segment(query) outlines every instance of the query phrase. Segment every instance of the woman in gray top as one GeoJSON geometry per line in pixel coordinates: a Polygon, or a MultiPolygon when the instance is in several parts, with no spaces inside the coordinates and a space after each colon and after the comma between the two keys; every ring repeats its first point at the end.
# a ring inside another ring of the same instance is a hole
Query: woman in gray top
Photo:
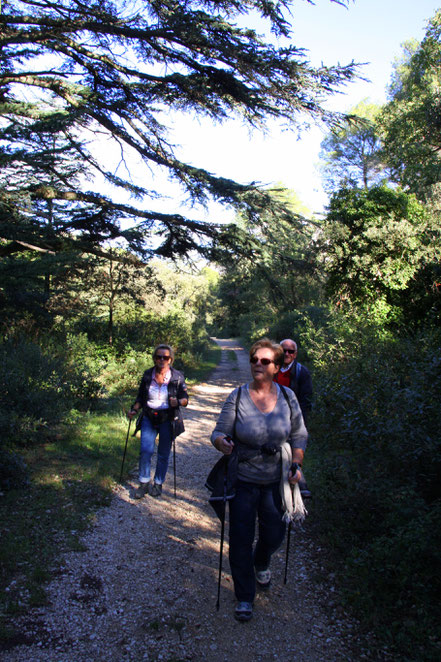
{"type": "Polygon", "coordinates": [[[250,351],[251,382],[233,391],[226,400],[211,438],[213,445],[226,456],[238,451],[239,457],[235,497],[230,500],[229,558],[237,602],[235,616],[236,620],[247,621],[251,619],[257,579],[260,588],[268,588],[271,580],[270,564],[271,556],[280,546],[285,535],[286,523],[292,516],[292,498],[289,484],[294,485],[300,480],[302,463],[307,440],[307,433],[296,396],[290,389],[281,387],[272,380],[283,363],[284,356],[282,347],[266,338],[255,343],[250,351]],[[256,515],[258,519],[258,540],[253,551],[256,515]]]}

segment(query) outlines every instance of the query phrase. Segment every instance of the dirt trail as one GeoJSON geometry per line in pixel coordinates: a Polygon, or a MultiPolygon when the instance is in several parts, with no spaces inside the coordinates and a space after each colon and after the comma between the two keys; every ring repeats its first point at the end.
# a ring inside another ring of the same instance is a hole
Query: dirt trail
{"type": "Polygon", "coordinates": [[[304,532],[296,530],[291,537],[291,553],[287,586],[283,584],[285,547],[275,556],[272,563],[273,581],[270,592],[257,594],[254,618],[248,623],[237,623],[233,618],[234,598],[225,545],[220,611],[215,611],[220,527],[208,504],[204,481],[218,454],[208,440],[224,399],[233,388],[249,379],[248,355],[232,340],[216,340],[223,350],[220,364],[208,382],[195,387],[185,415],[186,432],[177,440],[177,499],[173,495],[173,471],[170,467],[162,498],[134,501],[130,496],[137,483],[134,479],[116,489],[111,505],[100,512],[94,526],[83,539],[87,551],[70,553],[63,560],[62,571],[49,586],[50,605],[32,612],[23,623],[23,633],[29,635],[29,644],[12,649],[7,654],[7,662],[62,662],[215,661],[267,662],[272,661],[309,662],[371,659],[368,652],[360,649],[355,623],[332,609],[332,586],[317,586],[310,578],[317,565],[318,550],[304,532]]]}

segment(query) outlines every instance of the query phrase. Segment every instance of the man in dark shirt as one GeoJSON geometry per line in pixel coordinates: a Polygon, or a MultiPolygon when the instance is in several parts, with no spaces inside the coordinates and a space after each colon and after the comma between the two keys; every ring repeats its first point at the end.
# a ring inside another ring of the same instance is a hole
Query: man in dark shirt
{"type": "Polygon", "coordinates": [[[284,365],[277,374],[274,381],[280,384],[291,388],[297,396],[306,427],[308,424],[308,417],[312,407],[312,381],[310,373],[308,369],[297,361],[297,343],[291,339],[285,339],[279,343],[284,351],[284,365]]]}
{"type": "MultiPolygon", "coordinates": [[[[312,396],[313,392],[311,375],[308,369],[297,361],[297,345],[295,341],[291,339],[286,339],[280,342],[284,352],[284,364],[274,378],[274,381],[281,385],[289,387],[296,394],[301,410],[306,428],[308,425],[308,419],[312,406],[312,396]]],[[[311,498],[311,493],[307,486],[303,474],[299,485],[303,498],[311,498]]]]}

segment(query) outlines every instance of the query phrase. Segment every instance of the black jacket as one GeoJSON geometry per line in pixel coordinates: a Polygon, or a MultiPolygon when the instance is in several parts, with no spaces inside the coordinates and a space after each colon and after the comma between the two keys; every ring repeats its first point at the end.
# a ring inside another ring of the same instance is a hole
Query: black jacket
{"type": "Polygon", "coordinates": [[[312,399],[313,391],[311,374],[307,368],[295,360],[291,368],[290,375],[290,387],[296,395],[301,409],[305,424],[306,426],[309,413],[312,408],[312,399]]]}
{"type": "MultiPolygon", "coordinates": [[[[168,383],[168,397],[175,397],[178,401],[184,398],[188,398],[188,393],[183,373],[171,367],[171,377],[168,383]]],[[[144,372],[139,388],[135,403],[139,403],[144,412],[147,406],[148,393],[153,377],[154,366],[144,372]]],[[[172,440],[185,431],[181,409],[179,406],[175,408],[170,408],[172,431],[172,440]]],[[[139,430],[140,421],[136,426],[139,430]]]]}

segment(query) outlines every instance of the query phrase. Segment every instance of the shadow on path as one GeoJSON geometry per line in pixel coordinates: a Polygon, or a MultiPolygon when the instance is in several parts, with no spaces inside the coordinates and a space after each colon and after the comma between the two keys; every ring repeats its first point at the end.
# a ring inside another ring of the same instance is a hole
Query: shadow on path
{"type": "Polygon", "coordinates": [[[234,598],[225,545],[220,611],[215,610],[217,583],[220,525],[208,503],[204,483],[210,469],[219,456],[209,439],[224,400],[231,390],[249,379],[248,353],[234,340],[215,339],[222,349],[221,361],[208,381],[194,388],[185,416],[186,432],[178,438],[176,445],[177,479],[177,498],[173,498],[173,471],[170,467],[162,498],[134,501],[129,497],[136,481],[117,487],[110,507],[101,511],[94,526],[83,539],[87,552],[66,554],[61,573],[49,586],[50,605],[35,611],[32,618],[39,623],[40,641],[32,645],[16,647],[8,656],[9,662],[49,661],[54,662],[178,662],[186,660],[218,662],[268,662],[273,660],[299,662],[339,662],[361,658],[352,655],[353,624],[323,610],[323,595],[310,580],[309,571],[313,568],[311,543],[300,530],[291,537],[291,558],[287,585],[283,584],[285,549],[273,558],[273,582],[270,592],[257,594],[255,616],[250,623],[236,623],[233,618],[234,598]]]}

